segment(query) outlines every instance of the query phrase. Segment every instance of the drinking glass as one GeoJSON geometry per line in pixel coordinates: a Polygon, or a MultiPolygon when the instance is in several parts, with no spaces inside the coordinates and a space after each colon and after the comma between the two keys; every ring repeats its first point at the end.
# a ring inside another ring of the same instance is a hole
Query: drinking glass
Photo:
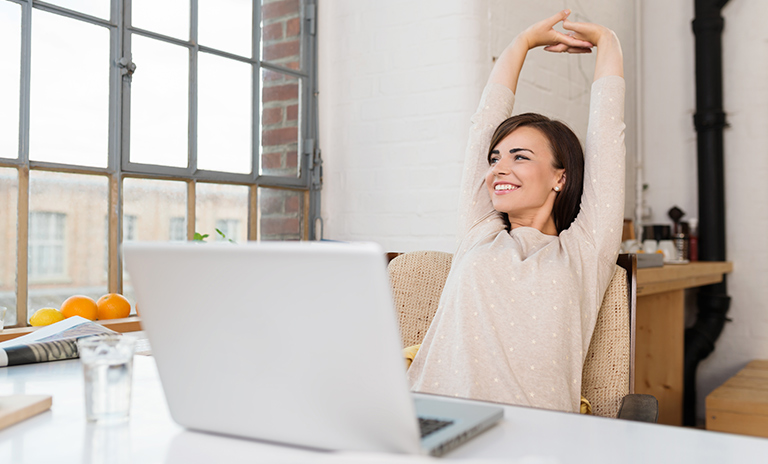
{"type": "Polygon", "coordinates": [[[87,420],[99,423],[112,423],[125,421],[129,417],[132,377],[132,367],[135,339],[118,335],[84,337],[78,340],[78,351],[83,366],[86,416],[87,420]]]}

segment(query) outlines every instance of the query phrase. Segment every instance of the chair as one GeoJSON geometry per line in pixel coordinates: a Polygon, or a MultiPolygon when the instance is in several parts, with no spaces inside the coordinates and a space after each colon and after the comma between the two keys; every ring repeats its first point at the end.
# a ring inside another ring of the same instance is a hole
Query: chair
{"type": "MultiPolygon", "coordinates": [[[[634,395],[634,348],[636,293],[636,254],[619,255],[615,273],[606,291],[598,316],[582,374],[582,395],[589,400],[595,415],[650,422],[656,422],[658,414],[658,403],[652,395],[634,395]]],[[[389,273],[404,347],[420,344],[424,337],[434,316],[451,265],[452,257],[450,253],[430,251],[418,251],[401,254],[390,254],[389,273]]]]}

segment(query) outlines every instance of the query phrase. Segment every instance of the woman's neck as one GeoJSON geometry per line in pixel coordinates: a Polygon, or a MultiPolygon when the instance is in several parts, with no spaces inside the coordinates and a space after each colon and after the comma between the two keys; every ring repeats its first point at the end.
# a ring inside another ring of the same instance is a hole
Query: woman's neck
{"type": "Polygon", "coordinates": [[[543,218],[537,218],[536,216],[528,218],[520,217],[515,217],[509,216],[509,221],[512,229],[523,227],[530,227],[539,230],[542,234],[556,236],[558,235],[553,216],[551,214],[543,218]]]}

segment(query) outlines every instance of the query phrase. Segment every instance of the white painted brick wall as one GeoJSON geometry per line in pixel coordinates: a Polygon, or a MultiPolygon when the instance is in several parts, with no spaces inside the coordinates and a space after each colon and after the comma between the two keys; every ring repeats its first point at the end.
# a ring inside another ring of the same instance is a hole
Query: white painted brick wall
{"type": "Polygon", "coordinates": [[[324,237],[333,239],[378,241],[386,250],[403,251],[433,249],[452,251],[455,229],[457,194],[469,118],[474,110],[487,70],[486,33],[481,26],[487,12],[485,2],[469,2],[460,0],[382,1],[363,0],[352,2],[329,1],[320,4],[319,39],[321,130],[325,178],[323,197],[324,237]]]}

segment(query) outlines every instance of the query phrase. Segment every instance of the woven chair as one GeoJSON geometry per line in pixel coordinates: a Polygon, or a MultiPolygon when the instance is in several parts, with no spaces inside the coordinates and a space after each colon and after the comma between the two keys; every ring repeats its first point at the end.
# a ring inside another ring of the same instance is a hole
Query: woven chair
{"type": "MultiPolygon", "coordinates": [[[[658,414],[658,403],[652,395],[634,395],[634,359],[636,255],[620,255],[614,275],[607,289],[600,309],[582,373],[582,395],[591,402],[593,414],[600,416],[655,422],[658,414]]],[[[388,268],[404,347],[420,344],[424,337],[434,316],[451,265],[452,254],[432,251],[418,251],[397,255],[391,260],[388,268]]]]}

